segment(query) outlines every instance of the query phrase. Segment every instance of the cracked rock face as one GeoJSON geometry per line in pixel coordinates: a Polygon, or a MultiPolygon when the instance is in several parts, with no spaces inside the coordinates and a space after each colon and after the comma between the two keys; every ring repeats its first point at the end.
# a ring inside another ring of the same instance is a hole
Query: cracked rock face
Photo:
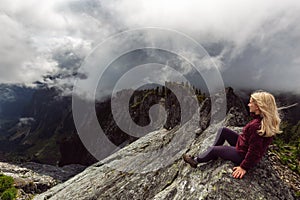
{"type": "MultiPolygon", "coordinates": [[[[293,193],[274,172],[270,161],[266,155],[256,168],[249,170],[244,178],[239,180],[232,178],[232,169],[234,166],[231,162],[219,160],[203,164],[195,169],[192,168],[183,161],[181,157],[183,153],[197,154],[206,149],[213,141],[217,129],[225,125],[226,126],[232,125],[232,121],[227,119],[217,124],[211,124],[203,133],[199,126],[199,118],[194,118],[182,126],[169,130],[163,129],[150,133],[101,161],[89,167],[83,172],[65,182],[54,187],[44,193],[36,196],[35,199],[109,199],[179,199],[260,199],[296,199],[293,193]]],[[[235,130],[239,130],[242,128],[236,127],[235,130]]]]}
{"type": "Polygon", "coordinates": [[[12,164],[0,162],[0,173],[13,177],[14,181],[14,185],[18,190],[18,199],[32,199],[34,193],[35,194],[44,192],[55,185],[64,181],[84,170],[85,166],[77,165],[71,165],[65,166],[61,168],[49,165],[35,163],[31,162],[19,164],[12,164]]]}

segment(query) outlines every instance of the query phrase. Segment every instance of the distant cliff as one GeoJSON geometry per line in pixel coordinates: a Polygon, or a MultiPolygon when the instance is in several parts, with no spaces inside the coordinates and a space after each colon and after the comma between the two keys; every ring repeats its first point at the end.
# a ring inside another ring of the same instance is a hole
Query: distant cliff
{"type": "MultiPolygon", "coordinates": [[[[61,166],[69,164],[76,164],[89,165],[97,161],[86,149],[83,145],[77,133],[72,114],[72,97],[61,96],[59,91],[54,88],[41,87],[35,90],[20,115],[19,120],[11,123],[5,130],[6,134],[0,137],[0,151],[4,151],[5,160],[12,161],[31,161],[61,166]]],[[[162,103],[168,113],[167,120],[165,126],[166,129],[171,129],[181,122],[181,112],[177,97],[168,89],[169,88],[164,86],[151,89],[139,90],[135,91],[128,106],[129,111],[134,122],[142,126],[149,124],[150,120],[148,114],[149,110],[153,104],[162,103]]],[[[127,134],[118,127],[115,122],[111,110],[111,99],[96,102],[95,107],[99,123],[107,136],[114,144],[121,147],[134,141],[139,138],[127,134]]],[[[205,97],[200,90],[196,90],[196,96],[201,103],[205,97]]],[[[115,98],[122,99],[122,96],[126,94],[126,91],[120,91],[115,98]]],[[[121,118],[123,113],[121,107],[116,115],[121,118]]],[[[178,87],[187,87],[187,86],[178,84],[178,87]]]]}
{"type": "Polygon", "coordinates": [[[31,161],[55,165],[74,164],[79,164],[90,165],[96,161],[84,148],[76,132],[72,116],[71,107],[71,97],[62,97],[57,89],[51,88],[40,88],[35,90],[27,104],[23,109],[19,117],[19,120],[7,127],[5,131],[7,136],[0,138],[1,147],[0,149],[4,155],[2,156],[4,160],[16,162],[31,161]],[[72,147],[80,151],[70,159],[68,153],[63,150],[68,147],[67,151],[73,150],[73,156],[76,152],[72,147]],[[66,159],[61,158],[66,157],[66,159]]]}

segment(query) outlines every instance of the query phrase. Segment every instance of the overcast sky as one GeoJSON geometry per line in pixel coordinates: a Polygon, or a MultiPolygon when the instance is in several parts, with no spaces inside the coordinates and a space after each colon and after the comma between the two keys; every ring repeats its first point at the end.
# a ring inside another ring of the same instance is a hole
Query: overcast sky
{"type": "MultiPolygon", "coordinates": [[[[29,85],[36,81],[46,82],[50,85],[66,88],[74,83],[74,75],[81,76],[76,72],[81,66],[83,61],[99,43],[120,32],[136,28],[151,27],[158,27],[175,30],[189,36],[205,47],[220,71],[225,85],[240,88],[261,89],[300,92],[300,1],[296,0],[250,0],[209,0],[205,1],[193,0],[56,0],[47,1],[28,0],[1,0],[0,11],[1,38],[0,43],[0,83],[24,83],[29,85]]],[[[88,78],[92,71],[82,77],[88,78]]],[[[129,40],[128,45],[135,42],[133,40],[129,40]]],[[[115,71],[121,69],[115,66],[115,71]]],[[[165,63],[171,63],[167,59],[165,63]]],[[[105,76],[113,76],[112,73],[105,76]]]]}

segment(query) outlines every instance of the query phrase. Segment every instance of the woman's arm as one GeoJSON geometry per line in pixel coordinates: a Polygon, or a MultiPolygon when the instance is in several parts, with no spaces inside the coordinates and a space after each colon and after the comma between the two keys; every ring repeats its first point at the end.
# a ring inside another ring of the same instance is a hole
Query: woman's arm
{"type": "Polygon", "coordinates": [[[259,136],[256,131],[258,130],[258,129],[254,127],[250,127],[248,131],[251,131],[251,135],[248,142],[249,145],[248,150],[244,159],[240,165],[241,166],[234,167],[233,170],[234,170],[232,174],[234,178],[243,178],[243,177],[249,169],[259,162],[263,155],[262,149],[263,151],[264,147],[263,137],[259,136]]]}
{"type": "Polygon", "coordinates": [[[257,164],[261,159],[262,158],[266,148],[264,140],[264,137],[258,135],[258,133],[254,132],[251,136],[249,140],[249,146],[248,150],[244,159],[240,165],[243,169],[247,170],[251,168],[257,164]]]}

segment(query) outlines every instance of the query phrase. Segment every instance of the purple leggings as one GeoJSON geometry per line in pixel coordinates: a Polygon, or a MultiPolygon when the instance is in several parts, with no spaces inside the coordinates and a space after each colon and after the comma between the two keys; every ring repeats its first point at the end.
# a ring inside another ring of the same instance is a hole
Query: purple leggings
{"type": "Polygon", "coordinates": [[[223,128],[219,129],[214,143],[213,146],[209,147],[205,152],[195,158],[195,160],[199,163],[207,162],[211,160],[215,160],[219,157],[225,160],[229,160],[233,162],[238,165],[242,162],[244,158],[236,151],[235,145],[236,145],[239,134],[227,128],[223,128]],[[221,146],[223,145],[226,140],[230,145],[231,146],[221,146]]]}

